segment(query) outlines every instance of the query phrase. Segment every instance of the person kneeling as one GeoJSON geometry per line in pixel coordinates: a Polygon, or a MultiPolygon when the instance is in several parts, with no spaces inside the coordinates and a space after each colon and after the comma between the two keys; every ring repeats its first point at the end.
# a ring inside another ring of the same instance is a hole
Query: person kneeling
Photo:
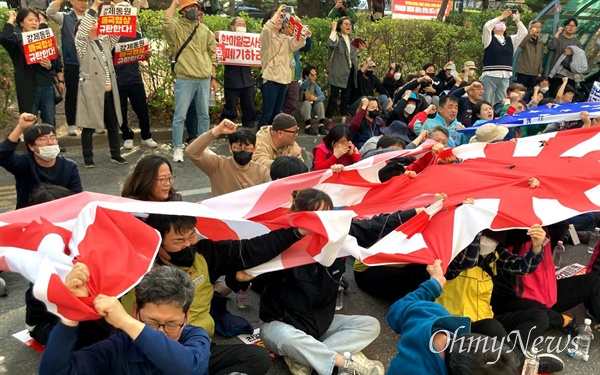
{"type": "MultiPolygon", "coordinates": [[[[40,367],[40,374],[143,374],[159,372],[165,374],[207,374],[210,355],[210,340],[206,331],[202,328],[188,325],[188,311],[194,295],[194,287],[190,278],[185,272],[174,267],[160,266],[147,273],[136,288],[136,310],[133,317],[126,312],[117,298],[100,294],[94,298],[93,304],[99,315],[104,316],[106,321],[121,331],[107,339],[77,351],[72,349],[75,344],[79,323],[63,319],[57,324],[50,335],[40,367]]],[[[65,285],[76,297],[90,297],[87,283],[90,279],[90,272],[85,264],[77,263],[65,278],[65,285]]]]}

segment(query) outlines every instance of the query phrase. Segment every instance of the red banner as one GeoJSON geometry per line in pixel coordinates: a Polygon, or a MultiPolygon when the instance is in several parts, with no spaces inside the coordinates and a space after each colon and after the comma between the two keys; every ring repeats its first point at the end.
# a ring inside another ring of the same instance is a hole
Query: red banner
{"type": "MultiPolygon", "coordinates": [[[[428,19],[436,18],[439,12],[442,0],[393,0],[392,11],[392,17],[395,18],[428,19]]],[[[444,16],[447,16],[452,8],[452,0],[448,1],[448,3],[444,16]]]]}
{"type": "Polygon", "coordinates": [[[47,58],[51,60],[57,58],[58,53],[56,40],[51,29],[49,28],[27,32],[22,33],[25,58],[28,65],[40,63],[42,59],[47,58]]]}
{"type": "Polygon", "coordinates": [[[98,24],[97,33],[103,35],[113,35],[134,37],[136,35],[137,13],[137,9],[132,7],[103,7],[99,19],[98,24]]]}

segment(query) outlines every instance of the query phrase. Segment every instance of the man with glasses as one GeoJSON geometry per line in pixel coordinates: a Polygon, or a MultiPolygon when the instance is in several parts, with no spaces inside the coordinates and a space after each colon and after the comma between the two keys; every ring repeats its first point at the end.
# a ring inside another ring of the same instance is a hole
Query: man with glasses
{"type": "MultiPolygon", "coordinates": [[[[202,328],[188,325],[188,312],[194,296],[194,284],[185,272],[174,267],[160,266],[149,272],[136,287],[136,304],[133,316],[126,312],[117,297],[99,294],[94,299],[93,303],[96,310],[110,324],[121,331],[107,339],[77,351],[72,350],[76,340],[79,322],[63,319],[53,329],[40,366],[40,374],[147,374],[152,373],[175,374],[207,374],[210,355],[210,340],[206,331],[202,328]]],[[[77,263],[65,278],[65,285],[77,297],[90,297],[87,283],[91,280],[88,267],[82,263],[77,263]]]]}
{"type": "Polygon", "coordinates": [[[54,127],[48,124],[35,124],[37,116],[27,113],[22,113],[16,127],[0,145],[0,165],[14,176],[17,193],[17,200],[16,209],[29,206],[30,195],[33,190],[42,183],[58,185],[77,193],[83,191],[77,165],[74,161],[58,155],[60,151],[54,127]],[[22,134],[28,151],[24,154],[15,154],[19,141],[22,134]]]}
{"type": "Polygon", "coordinates": [[[302,149],[295,141],[298,135],[299,130],[297,122],[294,117],[284,113],[280,113],[273,119],[273,124],[261,127],[256,136],[256,146],[252,158],[252,160],[268,168],[269,168],[276,157],[284,155],[297,157],[302,160],[302,149]]]}
{"type": "Polygon", "coordinates": [[[206,132],[189,145],[185,151],[188,158],[210,178],[212,195],[214,197],[260,184],[270,180],[268,168],[253,161],[252,158],[256,143],[256,136],[249,128],[240,128],[228,119],[224,119],[219,125],[206,132]],[[217,155],[206,148],[221,135],[229,135],[229,150],[232,156],[217,155]]]}
{"type": "MultiPolygon", "coordinates": [[[[580,42],[575,36],[578,25],[577,19],[573,18],[569,18],[564,23],[564,27],[558,27],[557,32],[549,37],[547,44],[548,50],[553,52],[552,56],[552,60],[548,66],[552,69],[556,64],[559,58],[564,54],[568,46],[576,46],[582,49],[583,48],[580,42]]],[[[557,75],[550,79],[549,97],[555,97],[558,90],[562,83],[562,75],[557,75]]]]}

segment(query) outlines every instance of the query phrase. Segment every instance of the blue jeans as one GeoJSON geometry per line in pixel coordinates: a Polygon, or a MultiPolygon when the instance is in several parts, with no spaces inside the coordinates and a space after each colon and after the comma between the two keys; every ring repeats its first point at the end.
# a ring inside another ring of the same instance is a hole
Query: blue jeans
{"type": "Polygon", "coordinates": [[[194,103],[198,119],[197,134],[202,134],[208,131],[210,126],[209,108],[210,88],[210,76],[209,78],[198,80],[190,80],[181,78],[177,78],[174,87],[174,91],[175,107],[173,121],[172,139],[173,147],[178,148],[183,147],[183,129],[190,104],[194,103]]]}
{"type": "Polygon", "coordinates": [[[501,78],[493,77],[486,75],[481,80],[484,87],[484,91],[483,100],[488,102],[493,105],[497,103],[502,102],[502,99],[506,97],[506,91],[508,87],[510,82],[510,78],[501,78]]]}
{"type": "Polygon", "coordinates": [[[261,116],[258,123],[259,128],[264,125],[272,124],[274,117],[281,112],[282,107],[285,99],[287,89],[287,85],[282,84],[271,81],[268,81],[262,85],[261,90],[263,102],[261,116]]]}
{"type": "Polygon", "coordinates": [[[312,368],[320,375],[330,375],[335,367],[335,361],[338,354],[342,355],[347,351],[353,353],[361,351],[379,336],[380,325],[378,320],[370,316],[350,315],[339,315],[335,314],[331,324],[327,330],[318,340],[293,326],[279,321],[274,321],[264,324],[260,330],[261,337],[267,348],[280,355],[293,358],[297,362],[312,368]]]}
{"type": "Polygon", "coordinates": [[[56,125],[55,106],[56,108],[54,97],[54,90],[53,86],[36,86],[34,90],[35,90],[34,104],[32,111],[33,114],[38,115],[38,112],[42,112],[40,116],[43,123],[51,125],[55,127],[56,125]]]}

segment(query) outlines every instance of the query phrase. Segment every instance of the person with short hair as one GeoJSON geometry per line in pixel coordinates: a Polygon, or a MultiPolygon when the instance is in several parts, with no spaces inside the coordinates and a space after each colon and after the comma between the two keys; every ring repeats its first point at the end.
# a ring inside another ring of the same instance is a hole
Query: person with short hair
{"type": "Polygon", "coordinates": [[[450,91],[449,93],[458,99],[458,113],[457,117],[458,121],[466,127],[472,126],[475,121],[473,119],[473,113],[475,105],[483,99],[484,87],[480,80],[473,80],[469,85],[463,86],[460,77],[456,81],[456,85],[450,91]]]}
{"type": "Polygon", "coordinates": [[[350,0],[346,1],[342,0],[333,0],[335,4],[328,14],[327,18],[338,19],[344,17],[348,17],[353,23],[357,23],[357,17],[356,12],[352,7],[358,5],[358,1],[354,0],[350,0]]]}
{"type": "Polygon", "coordinates": [[[299,130],[297,122],[295,118],[285,113],[280,113],[273,119],[273,125],[264,126],[256,133],[256,146],[252,156],[252,160],[264,166],[269,167],[277,156],[285,155],[297,157],[302,161],[302,149],[295,141],[298,135],[299,130]]]}
{"type": "MultiPolygon", "coordinates": [[[[136,287],[136,304],[132,315],[128,314],[116,297],[99,294],[94,299],[94,309],[113,326],[122,331],[107,339],[77,351],[72,351],[77,335],[79,322],[63,319],[56,325],[51,334],[40,365],[40,375],[74,374],[145,374],[159,372],[165,374],[207,374],[211,346],[209,336],[203,328],[189,325],[189,311],[194,295],[194,285],[189,275],[174,267],[162,266],[155,268],[145,275],[136,287]]],[[[65,286],[76,296],[82,298],[90,296],[88,283],[90,279],[90,271],[85,263],[76,263],[65,279],[65,286]]]]}
{"type": "Polygon", "coordinates": [[[374,61],[369,57],[364,61],[362,66],[358,70],[356,78],[356,87],[353,88],[350,93],[349,102],[352,103],[349,108],[349,113],[354,116],[361,104],[362,98],[369,97],[375,97],[375,89],[378,94],[377,99],[382,109],[382,114],[386,114],[392,109],[393,101],[386,89],[374,72],[376,65],[374,61]]]}
{"type": "Polygon", "coordinates": [[[29,206],[30,196],[33,190],[42,183],[49,183],[65,187],[74,193],[78,193],[83,191],[77,165],[74,161],[59,155],[60,150],[54,126],[46,124],[35,124],[37,117],[29,113],[22,113],[19,118],[19,122],[15,128],[0,145],[0,165],[14,176],[17,193],[16,209],[29,206]],[[16,154],[15,152],[22,134],[27,150],[26,154],[16,154]]]}
{"type": "MultiPolygon", "coordinates": [[[[571,17],[564,21],[563,26],[557,28],[556,33],[548,38],[547,45],[548,50],[552,54],[552,58],[549,62],[548,66],[551,70],[555,65],[558,60],[569,46],[575,46],[583,49],[581,42],[576,37],[576,33],[578,25],[577,18],[571,17]]],[[[549,96],[556,97],[557,92],[562,82],[562,76],[551,78],[550,85],[549,96]]]]}
{"type": "Polygon", "coordinates": [[[317,71],[315,67],[308,65],[303,69],[302,76],[303,80],[300,85],[300,93],[301,93],[299,109],[301,115],[305,122],[305,134],[316,136],[317,135],[327,135],[328,131],[325,126],[325,110],[324,105],[325,95],[321,89],[317,81],[317,71]],[[311,120],[315,115],[318,120],[318,131],[314,130],[311,125],[311,120]]]}
{"type": "Polygon", "coordinates": [[[270,174],[271,180],[275,181],[275,180],[295,175],[308,172],[308,168],[304,162],[298,158],[284,155],[276,157],[270,167],[270,174]]]}
{"type": "Polygon", "coordinates": [[[517,82],[521,83],[529,90],[533,89],[535,84],[536,78],[540,77],[543,71],[542,61],[544,48],[543,43],[540,38],[542,24],[540,20],[534,20],[529,23],[529,32],[528,34],[519,45],[520,53],[516,71],[517,73],[517,82]]]}
{"type": "Polygon", "coordinates": [[[177,193],[173,186],[175,177],[173,174],[171,165],[167,159],[159,155],[147,155],[138,161],[133,171],[126,179],[121,192],[122,197],[130,198],[145,201],[155,201],[159,202],[172,201],[182,201],[181,195],[177,193]]]}
{"type": "Polygon", "coordinates": [[[431,131],[434,127],[439,126],[445,128],[449,134],[450,138],[448,142],[448,147],[455,147],[465,143],[467,143],[466,137],[457,131],[466,127],[457,120],[458,110],[458,101],[453,95],[447,95],[440,98],[440,105],[437,112],[436,117],[432,119],[428,119],[423,123],[416,121],[414,128],[415,132],[419,133],[423,130],[431,131]]]}
{"type": "Polygon", "coordinates": [[[244,128],[238,129],[234,123],[224,118],[220,124],[199,137],[187,147],[186,152],[187,157],[201,170],[209,177],[211,184],[211,193],[213,197],[261,184],[270,181],[269,168],[252,160],[256,144],[256,136],[250,129],[244,128]],[[207,150],[207,146],[222,135],[229,135],[229,151],[233,156],[217,155],[207,150]]]}
{"type": "Polygon", "coordinates": [[[352,141],[356,147],[360,149],[370,138],[381,135],[381,129],[385,126],[385,122],[381,117],[381,104],[376,97],[368,96],[370,97],[363,97],[360,101],[360,105],[350,124],[350,130],[352,133],[352,141]]]}

